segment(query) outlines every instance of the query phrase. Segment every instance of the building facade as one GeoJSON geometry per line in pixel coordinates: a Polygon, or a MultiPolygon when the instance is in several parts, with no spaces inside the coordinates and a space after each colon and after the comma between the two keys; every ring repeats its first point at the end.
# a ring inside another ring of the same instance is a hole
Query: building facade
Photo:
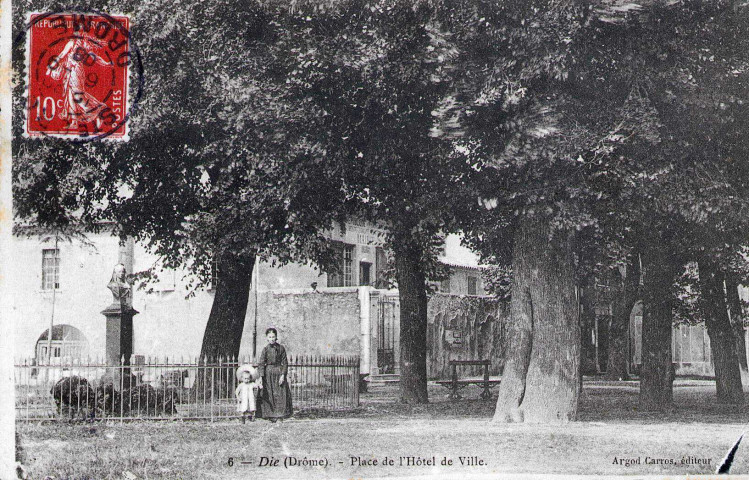
{"type": "MultiPolygon", "coordinates": [[[[155,270],[159,279],[142,289],[134,288],[133,306],[138,312],[133,321],[133,350],[136,355],[175,359],[198,356],[215,292],[211,288],[191,289],[188,272],[160,268],[158,259],[138,243],[121,244],[106,231],[90,235],[85,241],[20,236],[14,237],[14,261],[11,265],[15,357],[55,363],[67,358],[101,358],[105,357],[106,321],[101,311],[111,303],[112,296],[107,287],[115,263],[124,262],[128,271],[155,270]],[[52,325],[52,339],[47,336],[52,325]]],[[[303,355],[360,355],[364,373],[399,374],[399,307],[397,290],[388,290],[382,275],[388,261],[382,242],[385,230],[355,222],[332,231],[329,238],[337,244],[339,267],[335,273],[324,273],[312,265],[292,264],[278,267],[266,262],[257,264],[242,336],[240,354],[251,356],[265,346],[264,331],[270,325],[278,329],[290,352],[303,355]]],[[[432,284],[436,293],[429,300],[430,369],[440,373],[446,361],[464,350],[480,356],[488,355],[501,364],[505,326],[509,313],[504,304],[490,308],[483,304],[483,279],[476,258],[460,246],[460,238],[448,237],[443,262],[452,267],[449,279],[432,284]],[[482,305],[464,313],[474,297],[482,305]],[[459,332],[466,332],[465,346],[459,332]]],[[[677,374],[711,376],[714,372],[709,337],[703,324],[674,326],[672,352],[677,374]]],[[[596,322],[586,334],[595,350],[596,370],[601,373],[606,368],[609,309],[596,311],[596,322]]],[[[637,303],[630,316],[629,353],[632,372],[637,372],[641,361],[642,308],[637,303]]],[[[747,299],[747,289],[742,289],[742,298],[747,299]]]]}
{"type": "MultiPolygon", "coordinates": [[[[185,271],[162,269],[158,258],[147,251],[143,245],[131,242],[123,245],[107,231],[89,235],[86,240],[56,240],[52,237],[16,236],[13,243],[15,261],[11,273],[14,283],[12,289],[15,357],[55,363],[67,358],[104,358],[107,322],[101,312],[112,302],[112,295],[107,288],[115,263],[124,263],[128,272],[153,270],[159,279],[133,291],[133,306],[139,313],[133,318],[133,352],[137,355],[174,359],[198,356],[215,292],[210,288],[192,289],[190,275],[185,271]],[[52,341],[46,334],[52,328],[52,341]]],[[[364,360],[373,362],[372,371],[395,371],[398,326],[397,291],[387,289],[382,275],[388,261],[383,247],[384,229],[353,222],[331,232],[330,237],[339,252],[339,269],[327,274],[312,265],[292,264],[278,267],[262,262],[257,265],[245,321],[240,354],[251,356],[265,345],[264,332],[267,327],[277,327],[282,340],[293,354],[326,355],[361,355],[364,360]]],[[[481,269],[459,246],[459,239],[449,239],[444,260],[452,265],[452,276],[436,288],[455,296],[468,295],[479,297],[483,292],[481,269]],[[459,264],[469,257],[466,265],[459,264]]]]}

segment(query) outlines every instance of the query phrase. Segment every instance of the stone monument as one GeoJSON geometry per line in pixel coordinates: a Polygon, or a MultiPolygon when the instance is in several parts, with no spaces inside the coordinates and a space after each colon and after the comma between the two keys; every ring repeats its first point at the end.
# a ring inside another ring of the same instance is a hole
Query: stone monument
{"type": "Polygon", "coordinates": [[[130,357],[133,352],[133,316],[138,313],[132,306],[132,288],[127,278],[127,272],[125,266],[120,263],[115,266],[111,279],[107,286],[113,294],[113,302],[106,309],[101,312],[106,318],[106,359],[108,365],[118,365],[124,355],[125,365],[129,365],[130,357]]]}

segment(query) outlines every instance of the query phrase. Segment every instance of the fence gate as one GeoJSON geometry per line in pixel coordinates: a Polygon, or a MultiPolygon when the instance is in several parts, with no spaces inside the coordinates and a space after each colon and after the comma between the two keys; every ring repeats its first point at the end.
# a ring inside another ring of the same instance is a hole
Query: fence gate
{"type": "Polygon", "coordinates": [[[396,357],[396,347],[397,338],[396,328],[398,320],[398,303],[396,299],[392,297],[381,297],[379,301],[377,331],[377,365],[379,374],[392,374],[396,373],[397,358],[396,357]]]}

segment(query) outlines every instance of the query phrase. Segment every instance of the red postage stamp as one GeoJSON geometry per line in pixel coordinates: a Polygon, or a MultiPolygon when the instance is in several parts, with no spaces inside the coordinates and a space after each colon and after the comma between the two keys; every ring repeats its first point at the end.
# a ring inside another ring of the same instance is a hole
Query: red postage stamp
{"type": "Polygon", "coordinates": [[[129,17],[100,14],[54,13],[35,13],[30,15],[27,36],[27,105],[25,134],[29,137],[53,136],[74,139],[105,138],[127,140],[128,90],[130,55],[129,17]]]}

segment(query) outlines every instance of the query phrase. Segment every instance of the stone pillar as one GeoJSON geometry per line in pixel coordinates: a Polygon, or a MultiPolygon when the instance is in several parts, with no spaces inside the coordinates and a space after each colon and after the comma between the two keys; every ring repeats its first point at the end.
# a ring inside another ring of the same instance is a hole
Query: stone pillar
{"type": "Polygon", "coordinates": [[[375,375],[379,374],[378,359],[378,349],[379,335],[377,326],[379,319],[379,301],[381,297],[381,292],[378,290],[371,290],[369,298],[370,302],[369,313],[370,311],[369,334],[370,334],[369,343],[370,350],[369,357],[370,374],[375,375]]]}
{"type": "Polygon", "coordinates": [[[371,304],[370,295],[371,287],[365,286],[360,286],[358,292],[360,307],[360,374],[371,374],[370,366],[371,340],[371,312],[370,308],[371,304]]]}
{"type": "MultiPolygon", "coordinates": [[[[119,263],[114,269],[111,280],[107,286],[113,293],[113,302],[101,312],[106,318],[106,337],[105,352],[107,365],[118,366],[121,361],[123,366],[129,366],[130,358],[133,353],[133,317],[138,313],[132,306],[132,291],[127,275],[128,270],[123,263],[119,263]]],[[[129,388],[129,380],[126,384],[121,383],[123,377],[129,379],[129,368],[114,368],[111,374],[114,384],[129,388]]],[[[120,259],[127,261],[127,253],[123,256],[121,251],[120,259]]],[[[132,265],[132,247],[130,249],[130,265],[132,265]]]]}
{"type": "Polygon", "coordinates": [[[401,349],[400,342],[401,335],[400,306],[400,298],[398,293],[393,297],[395,301],[394,312],[394,352],[393,359],[394,357],[394,374],[399,375],[401,374],[401,358],[400,353],[401,349]]]}
{"type": "Polygon", "coordinates": [[[133,353],[133,316],[139,312],[131,308],[123,310],[121,305],[114,303],[101,312],[106,318],[106,360],[108,365],[118,365],[124,355],[126,365],[129,365],[130,357],[133,353]]]}

